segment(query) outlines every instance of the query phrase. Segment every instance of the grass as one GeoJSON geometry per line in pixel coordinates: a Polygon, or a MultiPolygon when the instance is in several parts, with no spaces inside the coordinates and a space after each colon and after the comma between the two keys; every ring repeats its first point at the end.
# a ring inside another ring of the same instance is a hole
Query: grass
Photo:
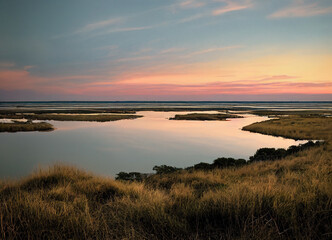
{"type": "MultiPolygon", "coordinates": [[[[312,132],[310,136],[316,139],[326,139],[325,144],[302,151],[277,161],[257,162],[237,168],[215,169],[210,171],[184,170],[167,174],[158,174],[148,177],[144,182],[125,182],[99,177],[73,167],[63,166],[53,166],[48,169],[40,170],[21,180],[0,182],[0,238],[7,239],[330,239],[332,235],[332,148],[330,141],[332,133],[326,124],[330,120],[311,120],[311,124],[300,118],[295,118],[292,127],[305,132],[312,132]]],[[[298,131],[288,133],[286,128],[286,133],[295,138],[299,137],[298,131]]],[[[268,126],[266,122],[262,126],[268,126]]]]}
{"type": "Polygon", "coordinates": [[[332,112],[329,110],[289,110],[285,111],[279,110],[252,110],[254,111],[250,111],[250,113],[260,116],[305,116],[303,117],[314,116],[331,116],[332,114],[332,112]]]}
{"type": "Polygon", "coordinates": [[[137,115],[132,115],[110,114],[58,114],[22,114],[20,115],[0,115],[0,118],[4,118],[21,119],[26,118],[24,119],[39,120],[45,120],[66,121],[94,121],[101,122],[114,121],[126,119],[134,119],[142,117],[143,116],[137,115]]]}
{"type": "Polygon", "coordinates": [[[25,122],[19,123],[20,122],[16,122],[14,123],[0,123],[0,132],[13,132],[32,131],[50,131],[54,130],[54,128],[52,124],[44,122],[36,123],[29,123],[25,122]]]}
{"type": "Polygon", "coordinates": [[[95,108],[77,109],[45,109],[25,108],[14,108],[10,109],[0,109],[0,114],[5,115],[26,114],[24,113],[37,114],[44,114],[53,113],[66,114],[64,113],[71,114],[82,114],[101,113],[108,113],[129,114],[135,114],[136,112],[137,111],[115,108],[117,109],[105,108],[101,108],[93,109],[95,108]]]}
{"type": "Polygon", "coordinates": [[[287,137],[285,138],[304,139],[329,140],[330,142],[332,135],[332,117],[300,116],[292,116],[290,117],[283,117],[276,119],[269,120],[253,124],[243,127],[243,130],[265,134],[269,135],[287,137]]]}
{"type": "Polygon", "coordinates": [[[206,121],[218,121],[222,120],[223,121],[229,118],[241,118],[241,116],[234,115],[232,114],[218,114],[200,113],[190,113],[188,114],[177,114],[172,118],[169,119],[172,120],[187,120],[206,121]]]}

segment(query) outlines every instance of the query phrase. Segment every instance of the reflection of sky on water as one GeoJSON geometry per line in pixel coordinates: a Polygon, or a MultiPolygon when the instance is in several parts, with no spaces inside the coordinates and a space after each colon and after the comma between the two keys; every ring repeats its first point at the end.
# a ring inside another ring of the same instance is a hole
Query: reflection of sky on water
{"type": "Polygon", "coordinates": [[[51,132],[0,133],[0,177],[7,177],[21,176],[29,173],[39,165],[44,166],[59,162],[75,165],[99,174],[115,176],[119,171],[131,171],[152,172],[153,166],[164,164],[180,167],[186,167],[201,162],[211,162],[218,157],[224,157],[247,158],[254,154],[257,149],[263,147],[279,147],[286,148],[291,145],[300,143],[293,140],[241,131],[243,126],[259,121],[266,120],[267,118],[248,115],[244,118],[227,121],[183,121],[167,120],[179,112],[138,112],[145,117],[133,120],[124,120],[113,122],[100,123],[96,122],[68,122],[50,121],[57,129],[51,132]]]}

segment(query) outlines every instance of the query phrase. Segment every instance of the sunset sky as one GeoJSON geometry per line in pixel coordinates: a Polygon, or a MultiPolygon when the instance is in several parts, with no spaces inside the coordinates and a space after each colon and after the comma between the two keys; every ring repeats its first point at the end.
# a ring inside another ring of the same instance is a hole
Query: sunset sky
{"type": "Polygon", "coordinates": [[[36,0],[0,0],[0,101],[21,100],[219,100],[223,101],[250,100],[332,100],[332,0],[146,0],[58,0],[54,1],[36,0]]]}

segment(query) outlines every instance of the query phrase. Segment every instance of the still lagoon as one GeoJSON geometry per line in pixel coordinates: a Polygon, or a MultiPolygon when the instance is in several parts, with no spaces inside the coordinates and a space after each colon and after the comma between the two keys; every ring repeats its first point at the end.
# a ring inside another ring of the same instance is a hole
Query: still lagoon
{"type": "Polygon", "coordinates": [[[56,130],[51,132],[34,132],[0,133],[0,178],[4,179],[21,177],[30,173],[39,167],[45,167],[57,163],[68,164],[105,176],[115,177],[117,172],[124,171],[152,172],[153,166],[165,164],[180,167],[187,167],[202,162],[210,162],[219,157],[230,157],[247,159],[255,153],[257,149],[264,147],[286,148],[291,145],[296,145],[305,142],[242,131],[241,128],[252,123],[266,120],[269,118],[250,115],[246,115],[242,118],[225,121],[183,121],[167,120],[177,114],[182,114],[187,112],[159,112],[148,111],[137,113],[145,117],[132,120],[123,120],[112,122],[71,122],[49,121],[55,126],[56,130]]]}

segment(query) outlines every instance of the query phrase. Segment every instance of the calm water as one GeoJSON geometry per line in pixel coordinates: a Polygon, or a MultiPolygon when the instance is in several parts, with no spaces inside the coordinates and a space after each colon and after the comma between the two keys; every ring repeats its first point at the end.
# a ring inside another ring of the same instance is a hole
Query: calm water
{"type": "Polygon", "coordinates": [[[259,121],[265,120],[268,118],[247,115],[241,119],[233,119],[229,121],[172,121],[167,119],[180,112],[138,112],[145,117],[138,119],[103,123],[87,122],[66,122],[50,121],[57,129],[52,132],[32,132],[10,133],[0,133],[0,177],[3,178],[24,176],[39,166],[46,166],[58,162],[71,164],[102,175],[113,176],[120,171],[129,171],[152,172],[153,166],[163,164],[181,167],[186,167],[203,161],[210,162],[219,157],[249,158],[260,147],[277,147],[286,148],[291,145],[302,143],[301,141],[297,141],[242,131],[243,126],[259,121]]]}
{"type": "Polygon", "coordinates": [[[319,102],[315,101],[311,102],[261,102],[239,101],[232,102],[214,101],[200,101],[196,102],[192,101],[169,101],[165,102],[161,101],[157,101],[153,102],[149,101],[93,101],[72,101],[64,102],[58,101],[60,102],[0,102],[0,109],[16,108],[17,109],[24,108],[29,109],[33,108],[44,109],[67,109],[90,108],[137,108],[141,107],[156,108],[170,107],[174,108],[181,107],[191,108],[189,107],[212,108],[220,108],[224,107],[237,109],[241,108],[256,109],[285,110],[313,110],[317,109],[324,110],[332,110],[332,101],[327,101],[319,102]]]}

